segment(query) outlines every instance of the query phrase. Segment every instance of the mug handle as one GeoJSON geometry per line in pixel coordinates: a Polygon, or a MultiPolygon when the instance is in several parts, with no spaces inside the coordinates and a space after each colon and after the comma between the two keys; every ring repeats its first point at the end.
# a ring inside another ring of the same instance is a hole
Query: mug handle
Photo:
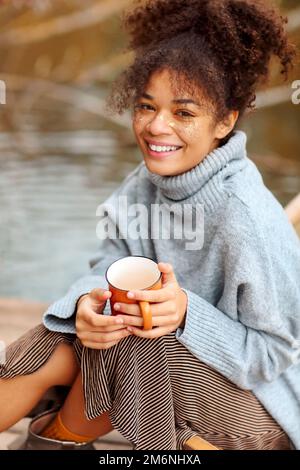
{"type": "Polygon", "coordinates": [[[150,303],[146,301],[139,301],[139,303],[141,311],[143,318],[143,330],[151,330],[152,328],[152,316],[150,307],[150,303]]]}

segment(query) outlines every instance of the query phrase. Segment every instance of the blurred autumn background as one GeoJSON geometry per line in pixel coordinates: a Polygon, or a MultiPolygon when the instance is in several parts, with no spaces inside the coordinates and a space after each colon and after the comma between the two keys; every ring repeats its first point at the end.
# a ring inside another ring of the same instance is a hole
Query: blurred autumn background
{"type": "MultiPolygon", "coordinates": [[[[22,304],[22,312],[26,312],[26,305],[14,299],[24,299],[48,303],[63,295],[71,284],[88,270],[88,260],[97,249],[96,226],[96,207],[117,187],[120,182],[142,159],[132,137],[129,117],[125,115],[122,119],[108,117],[104,110],[104,100],[111,82],[131,58],[122,52],[127,40],[120,28],[120,15],[123,9],[131,4],[131,0],[54,0],[0,1],[0,79],[6,84],[6,104],[0,104],[0,311],[13,311],[22,304]]],[[[300,191],[300,105],[292,104],[292,82],[300,79],[299,63],[286,84],[281,84],[277,63],[272,66],[270,82],[258,95],[257,108],[242,125],[249,137],[248,147],[250,155],[262,171],[265,183],[284,205],[300,191]]],[[[300,0],[278,1],[282,10],[289,18],[288,30],[293,41],[300,47],[300,0]]]]}

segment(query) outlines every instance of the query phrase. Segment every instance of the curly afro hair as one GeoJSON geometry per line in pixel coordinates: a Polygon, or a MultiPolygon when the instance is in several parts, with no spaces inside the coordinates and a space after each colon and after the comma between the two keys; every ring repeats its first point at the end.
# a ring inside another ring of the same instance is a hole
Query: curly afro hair
{"type": "Polygon", "coordinates": [[[119,77],[114,84],[108,100],[108,105],[110,109],[121,114],[132,105],[142,94],[152,74],[167,68],[175,79],[171,81],[183,91],[199,91],[213,106],[216,121],[223,120],[230,110],[238,110],[241,118],[247,108],[254,108],[255,94],[256,87],[267,80],[270,60],[274,56],[278,58],[281,65],[281,72],[286,79],[295,54],[295,48],[289,41],[285,30],[286,18],[282,17],[277,9],[266,1],[258,0],[146,0],[135,2],[134,8],[124,15],[123,25],[129,34],[130,40],[128,49],[134,52],[134,61],[119,77]]]}

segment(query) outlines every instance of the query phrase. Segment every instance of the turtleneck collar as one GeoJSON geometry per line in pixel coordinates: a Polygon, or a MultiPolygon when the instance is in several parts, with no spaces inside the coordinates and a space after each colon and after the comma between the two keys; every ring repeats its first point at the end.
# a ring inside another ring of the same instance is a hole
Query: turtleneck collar
{"type": "Polygon", "coordinates": [[[199,196],[196,198],[205,204],[207,198],[211,201],[220,194],[223,180],[227,178],[243,168],[246,164],[246,155],[247,157],[246,147],[247,137],[245,133],[241,131],[236,131],[226,144],[214,150],[210,153],[196,166],[186,172],[179,175],[171,176],[163,176],[150,172],[145,165],[147,176],[155,186],[159,188],[160,192],[164,197],[173,201],[184,201],[194,196],[199,196]]]}

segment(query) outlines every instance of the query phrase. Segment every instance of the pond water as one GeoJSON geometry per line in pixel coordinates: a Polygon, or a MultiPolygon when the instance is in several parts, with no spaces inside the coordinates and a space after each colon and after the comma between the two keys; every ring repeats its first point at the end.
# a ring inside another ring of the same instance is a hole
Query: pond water
{"type": "MultiPolygon", "coordinates": [[[[0,296],[21,297],[34,300],[51,301],[63,295],[73,281],[88,271],[88,259],[97,251],[98,242],[96,236],[96,208],[119,184],[124,178],[140,161],[141,157],[134,144],[131,134],[88,113],[66,105],[57,105],[41,100],[37,105],[21,115],[14,116],[7,107],[0,119],[0,216],[1,223],[0,238],[0,296]]],[[[290,104],[258,112],[243,125],[249,136],[249,150],[262,172],[267,185],[279,199],[284,204],[300,191],[300,159],[299,120],[300,108],[290,104]]]]}

